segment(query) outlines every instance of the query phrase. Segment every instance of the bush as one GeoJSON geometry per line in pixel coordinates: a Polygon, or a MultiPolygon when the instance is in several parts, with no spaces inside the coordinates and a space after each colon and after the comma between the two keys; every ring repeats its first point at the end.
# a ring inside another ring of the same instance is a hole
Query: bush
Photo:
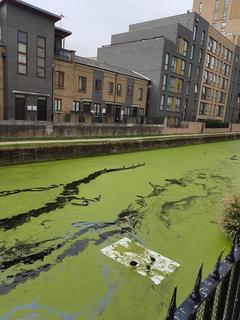
{"type": "Polygon", "coordinates": [[[205,127],[208,128],[229,128],[229,123],[216,120],[206,120],[205,123],[205,127]]]}
{"type": "Polygon", "coordinates": [[[236,235],[239,241],[240,239],[240,194],[236,194],[229,198],[224,200],[224,210],[222,215],[220,219],[220,224],[224,231],[226,235],[230,237],[233,240],[236,235]]]}

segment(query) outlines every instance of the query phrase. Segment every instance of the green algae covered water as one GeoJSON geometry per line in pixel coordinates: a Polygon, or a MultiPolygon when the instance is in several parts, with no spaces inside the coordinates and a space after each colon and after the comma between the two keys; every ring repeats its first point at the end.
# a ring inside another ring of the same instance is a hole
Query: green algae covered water
{"type": "Polygon", "coordinates": [[[225,247],[229,250],[229,242],[219,228],[218,218],[222,210],[222,199],[229,194],[240,190],[240,141],[234,141],[153,151],[25,165],[19,165],[0,168],[0,320],[25,319],[73,320],[116,319],[164,319],[174,286],[179,286],[179,304],[191,290],[200,264],[204,262],[205,276],[211,271],[220,250],[225,247]],[[148,278],[142,276],[102,254],[100,250],[126,237],[180,264],[180,268],[170,275],[160,284],[156,285],[148,278]]]}

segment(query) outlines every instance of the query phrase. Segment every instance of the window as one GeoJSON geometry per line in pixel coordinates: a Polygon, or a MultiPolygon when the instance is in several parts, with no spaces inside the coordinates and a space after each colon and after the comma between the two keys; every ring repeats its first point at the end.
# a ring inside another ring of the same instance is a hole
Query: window
{"type": "Polygon", "coordinates": [[[138,98],[141,102],[143,99],[143,95],[144,91],[143,93],[143,88],[139,88],[138,90],[139,90],[138,94],[139,92],[138,98]]]}
{"type": "Polygon", "coordinates": [[[199,64],[203,63],[202,62],[203,56],[203,51],[204,50],[200,49],[199,58],[199,64]]]}
{"type": "Polygon", "coordinates": [[[167,82],[167,75],[164,74],[163,78],[162,89],[164,92],[166,90],[167,82]]]}
{"type": "Polygon", "coordinates": [[[101,116],[102,109],[101,108],[101,104],[94,104],[93,109],[93,114],[96,116],[101,116]]]}
{"type": "Polygon", "coordinates": [[[23,75],[27,75],[27,34],[26,32],[18,31],[18,62],[18,73],[23,75]]]}
{"type": "Polygon", "coordinates": [[[205,41],[205,31],[202,31],[201,38],[201,45],[203,45],[205,41]]]}
{"type": "Polygon", "coordinates": [[[117,96],[121,96],[122,92],[122,84],[117,84],[116,89],[117,96]]]}
{"type": "Polygon", "coordinates": [[[229,0],[224,0],[224,7],[226,8],[228,6],[229,2],[229,0]]]}
{"type": "Polygon", "coordinates": [[[176,98],[176,111],[179,112],[180,110],[181,102],[181,98],[176,98]]]}
{"type": "Polygon", "coordinates": [[[198,84],[195,84],[194,89],[194,93],[197,94],[198,94],[198,84]]]}
{"type": "Polygon", "coordinates": [[[172,77],[170,78],[169,87],[169,92],[179,94],[183,93],[182,92],[183,84],[183,80],[182,80],[178,78],[172,77]]]}
{"type": "Polygon", "coordinates": [[[55,99],[54,102],[54,111],[61,111],[62,107],[62,100],[60,99],[55,99]]]}
{"type": "Polygon", "coordinates": [[[199,12],[201,15],[203,7],[203,2],[200,2],[199,7],[199,12]]]}
{"type": "Polygon", "coordinates": [[[216,0],[215,5],[215,10],[218,10],[220,5],[220,0],[216,0]]]}
{"type": "Polygon", "coordinates": [[[174,57],[172,58],[171,71],[178,74],[184,75],[185,71],[186,63],[185,61],[176,57],[174,57]]]}
{"type": "Polygon", "coordinates": [[[169,67],[170,55],[169,53],[166,53],[165,60],[165,70],[168,70],[169,67]]]}
{"type": "Polygon", "coordinates": [[[192,45],[191,50],[191,54],[190,58],[193,60],[194,59],[195,51],[195,45],[192,45]]]}
{"type": "Polygon", "coordinates": [[[225,33],[226,23],[227,22],[222,22],[221,25],[221,32],[224,33],[225,33]]]}
{"type": "Polygon", "coordinates": [[[56,71],[55,74],[55,86],[62,88],[64,87],[64,72],[58,71],[56,71]]]}
{"type": "Polygon", "coordinates": [[[192,68],[193,66],[191,62],[189,66],[188,77],[190,78],[192,75],[192,68]]]}
{"type": "Polygon", "coordinates": [[[188,41],[187,41],[181,37],[179,37],[178,40],[178,47],[177,49],[178,53],[184,56],[187,56],[188,46],[188,41]]]}
{"type": "Polygon", "coordinates": [[[126,116],[130,116],[131,114],[131,108],[129,107],[125,107],[124,112],[124,113],[126,116]]]}
{"type": "Polygon", "coordinates": [[[87,88],[87,78],[83,76],[80,76],[79,78],[79,82],[78,87],[81,92],[86,92],[87,88]]]}
{"type": "Polygon", "coordinates": [[[132,97],[133,93],[133,87],[132,86],[128,86],[127,89],[127,95],[128,97],[132,97]]]}
{"type": "Polygon", "coordinates": [[[208,113],[208,109],[209,105],[210,104],[201,102],[200,107],[199,114],[202,115],[207,115],[208,113]]]}
{"type": "Polygon", "coordinates": [[[41,78],[45,78],[46,74],[46,39],[42,37],[37,37],[37,76],[41,78]]]}
{"type": "Polygon", "coordinates": [[[114,83],[113,82],[109,82],[108,85],[108,94],[111,95],[113,94],[114,90],[114,83]]]}
{"type": "Polygon", "coordinates": [[[169,111],[173,110],[172,109],[173,101],[173,97],[169,96],[167,100],[167,106],[166,110],[169,111]]]}
{"type": "Polygon", "coordinates": [[[223,13],[223,15],[222,20],[225,21],[226,21],[228,16],[228,12],[226,9],[223,13]]]}
{"type": "Polygon", "coordinates": [[[197,33],[198,29],[197,26],[194,26],[193,33],[193,41],[196,41],[197,37],[197,33]]]}
{"type": "Polygon", "coordinates": [[[166,96],[164,95],[161,96],[160,109],[161,111],[164,110],[166,98],[166,96]]]}
{"type": "Polygon", "coordinates": [[[96,79],[95,82],[95,91],[100,92],[102,88],[102,81],[100,79],[96,79]]]}
{"type": "Polygon", "coordinates": [[[222,117],[224,114],[224,107],[222,106],[218,106],[217,116],[222,117]]]}
{"type": "Polygon", "coordinates": [[[75,112],[79,112],[80,110],[80,101],[74,101],[73,104],[73,111],[75,112]]]}

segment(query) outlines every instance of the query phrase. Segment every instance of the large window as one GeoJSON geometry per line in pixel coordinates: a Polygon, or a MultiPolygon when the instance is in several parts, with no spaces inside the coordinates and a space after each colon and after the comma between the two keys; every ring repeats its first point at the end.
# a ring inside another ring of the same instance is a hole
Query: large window
{"type": "Polygon", "coordinates": [[[46,74],[46,39],[42,37],[37,37],[37,76],[43,78],[45,78],[46,74]]]}
{"type": "Polygon", "coordinates": [[[64,72],[58,71],[56,71],[55,74],[55,86],[62,88],[64,87],[64,72]]]}
{"type": "Polygon", "coordinates": [[[188,46],[188,41],[187,41],[181,37],[179,37],[178,40],[178,53],[184,56],[187,56],[188,46]]]}
{"type": "Polygon", "coordinates": [[[87,78],[84,76],[80,76],[79,79],[79,81],[78,85],[79,91],[84,92],[86,92],[87,88],[87,78]]]}
{"type": "Polygon", "coordinates": [[[183,80],[182,80],[178,78],[172,77],[170,78],[169,87],[169,92],[179,94],[183,93],[182,92],[183,84],[183,80]]]}
{"type": "Polygon", "coordinates": [[[18,73],[23,75],[27,75],[27,34],[26,32],[18,31],[18,58],[17,56],[18,62],[18,73]]]}
{"type": "Polygon", "coordinates": [[[185,71],[186,63],[185,61],[176,57],[174,57],[172,58],[171,71],[178,74],[184,75],[185,71]]]}

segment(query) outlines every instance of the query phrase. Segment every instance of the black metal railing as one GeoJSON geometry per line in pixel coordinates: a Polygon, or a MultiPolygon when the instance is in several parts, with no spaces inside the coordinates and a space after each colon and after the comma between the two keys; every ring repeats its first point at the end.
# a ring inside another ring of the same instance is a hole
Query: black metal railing
{"type": "Polygon", "coordinates": [[[240,244],[236,245],[236,238],[232,245],[231,251],[224,261],[222,261],[223,251],[219,255],[217,262],[211,274],[202,282],[202,277],[203,265],[201,266],[192,292],[184,302],[178,307],[176,303],[177,293],[177,288],[175,288],[167,315],[166,320],[240,320],[240,244]]]}

